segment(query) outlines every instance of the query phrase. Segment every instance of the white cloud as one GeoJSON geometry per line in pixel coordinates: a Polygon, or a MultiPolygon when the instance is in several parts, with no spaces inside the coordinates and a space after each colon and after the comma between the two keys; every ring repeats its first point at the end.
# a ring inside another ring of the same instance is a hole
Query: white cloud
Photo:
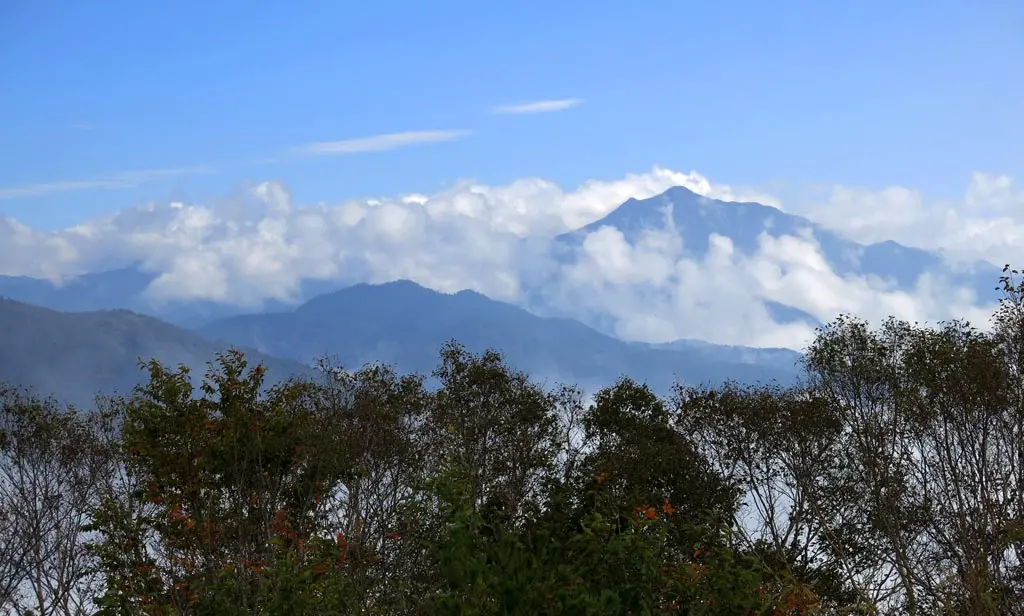
{"type": "Polygon", "coordinates": [[[861,242],[892,240],[911,246],[932,250],[941,250],[956,259],[985,259],[998,265],[1019,260],[1020,248],[1024,242],[1024,189],[1016,188],[1010,176],[975,172],[971,176],[963,198],[955,201],[930,201],[919,191],[903,187],[890,187],[877,191],[835,185],[826,198],[796,200],[789,204],[789,210],[806,216],[861,242]]]}
{"type": "Polygon", "coordinates": [[[86,180],[60,181],[9,187],[0,187],[0,199],[7,199],[39,196],[63,192],[74,192],[101,189],[114,189],[135,187],[162,178],[194,174],[210,173],[214,170],[206,165],[182,168],[126,171],[106,175],[86,180]]]}
{"type": "MultiPolygon", "coordinates": [[[[679,184],[705,196],[728,201],[777,202],[764,193],[714,183],[698,174],[657,168],[611,181],[592,180],[570,191],[542,178],[524,178],[499,187],[464,180],[441,192],[349,201],[337,204],[295,205],[283,185],[267,182],[213,204],[178,203],[148,204],[60,231],[37,231],[10,219],[0,221],[0,273],[58,278],[139,261],[159,276],[148,291],[154,300],[203,298],[253,306],[268,298],[296,301],[303,279],[330,280],[339,285],[406,278],[448,293],[469,287],[497,299],[533,305],[537,281],[543,281],[544,307],[607,326],[622,338],[657,342],[686,337],[721,343],[799,347],[814,334],[809,324],[776,322],[764,302],[780,302],[825,321],[844,311],[877,320],[890,315],[930,321],[959,316],[984,324],[990,309],[935,275],[923,276],[913,288],[897,289],[870,277],[840,274],[827,262],[813,235],[775,237],[766,230],[755,246],[739,247],[726,235],[711,235],[708,254],[689,255],[678,228],[650,229],[631,242],[615,229],[602,228],[587,236],[573,260],[554,262],[547,251],[553,236],[599,220],[627,199],[651,197],[679,184]]],[[[897,187],[876,193],[837,188],[819,217],[868,238],[888,224],[909,234],[916,222],[924,224],[937,209],[915,192],[897,187]]],[[[982,228],[985,215],[1015,216],[1020,193],[1002,176],[975,176],[962,203],[941,204],[960,224],[948,231],[944,223],[929,228],[949,240],[965,229],[982,228]]],[[[984,231],[980,235],[1005,247],[1020,246],[1021,238],[984,231]]]]}
{"type": "Polygon", "coordinates": [[[542,100],[518,104],[496,106],[492,109],[492,113],[499,114],[526,114],[556,112],[568,109],[582,104],[585,100],[577,98],[573,99],[542,100]]]}
{"type": "Polygon", "coordinates": [[[449,141],[461,138],[468,135],[469,131],[459,130],[429,130],[427,131],[415,131],[384,134],[338,141],[318,142],[307,144],[294,149],[294,153],[309,155],[333,155],[388,151],[418,144],[449,141]]]}
{"type": "Polygon", "coordinates": [[[409,277],[429,286],[452,291],[468,287],[505,299],[515,299],[519,292],[515,271],[524,250],[543,250],[547,238],[601,218],[630,197],[651,197],[675,185],[685,185],[710,196],[729,199],[746,193],[709,182],[700,175],[656,168],[645,174],[631,174],[618,181],[589,181],[568,193],[551,181],[528,177],[500,187],[464,181],[441,193],[300,207],[292,206],[283,186],[269,182],[214,204],[148,204],[60,231],[33,230],[11,219],[0,230],[0,273],[58,278],[140,259],[156,271],[167,273],[153,291],[161,296],[228,298],[241,302],[291,297],[302,277],[332,278],[357,263],[369,280],[380,281],[409,277]],[[201,258],[227,274],[204,276],[194,268],[201,258]]]}
{"type": "Polygon", "coordinates": [[[929,322],[955,317],[984,324],[993,306],[976,306],[973,298],[947,286],[942,280],[926,274],[913,289],[893,290],[881,281],[861,276],[839,276],[826,261],[813,238],[762,235],[756,249],[747,253],[739,251],[728,237],[712,235],[708,254],[699,257],[685,256],[677,236],[667,232],[650,232],[631,246],[619,232],[604,227],[589,235],[583,243],[579,260],[565,267],[551,301],[563,309],[585,318],[610,317],[616,334],[624,339],[659,342],[689,337],[717,343],[801,348],[814,337],[813,326],[802,322],[780,323],[773,320],[764,303],[767,299],[797,308],[824,322],[843,312],[856,314],[877,323],[889,315],[929,322]]]}

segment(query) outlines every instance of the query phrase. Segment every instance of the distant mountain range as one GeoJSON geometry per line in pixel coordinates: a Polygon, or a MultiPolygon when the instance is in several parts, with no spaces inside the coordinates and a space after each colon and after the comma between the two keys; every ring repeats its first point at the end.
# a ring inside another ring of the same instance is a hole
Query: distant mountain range
{"type": "Polygon", "coordinates": [[[155,358],[169,365],[186,364],[198,378],[216,352],[232,347],[245,349],[252,362],[264,362],[275,379],[312,374],[311,363],[324,356],[351,370],[371,362],[384,362],[404,372],[427,374],[436,366],[441,345],[453,338],[477,353],[489,348],[501,351],[512,366],[544,381],[573,383],[592,391],[627,375],[650,384],[656,390],[667,393],[674,382],[715,383],[725,380],[793,382],[800,354],[784,349],[769,350],[719,346],[693,341],[681,341],[659,347],[625,342],[605,336],[572,320],[542,318],[468,290],[450,295],[429,290],[406,280],[382,285],[362,284],[313,299],[294,311],[230,317],[210,323],[194,333],[151,317],[124,310],[64,313],[11,300],[0,300],[0,379],[86,407],[96,393],[126,393],[144,377],[136,360],[155,358]]]}
{"type": "MultiPolygon", "coordinates": [[[[761,233],[777,237],[812,232],[829,264],[841,275],[873,276],[899,289],[910,289],[924,273],[940,274],[955,285],[971,289],[979,300],[995,300],[999,268],[985,262],[953,265],[940,254],[909,247],[890,241],[871,244],[859,244],[804,218],[759,203],[725,202],[703,197],[683,187],[674,187],[655,197],[641,200],[630,199],[600,220],[554,238],[549,249],[553,264],[572,263],[585,236],[605,226],[620,230],[628,241],[636,241],[645,229],[663,229],[670,224],[680,236],[687,254],[699,258],[707,254],[711,233],[729,237],[738,251],[750,253],[756,251],[761,233]]],[[[0,297],[7,297],[61,311],[105,310],[123,308],[155,316],[183,327],[196,327],[224,317],[250,312],[274,312],[292,309],[302,302],[359,281],[357,271],[348,272],[344,281],[306,279],[301,282],[295,305],[270,300],[252,309],[221,302],[202,300],[155,302],[146,296],[146,289],[158,274],[133,265],[120,269],[85,274],[62,284],[28,277],[0,276],[0,297]]],[[[557,289],[550,270],[537,271],[524,266],[521,276],[525,293],[519,305],[539,314],[582,319],[603,332],[611,333],[599,316],[578,314],[552,306],[550,294],[557,289]]],[[[786,304],[765,300],[766,309],[778,321],[804,321],[818,325],[814,317],[786,304]]]]}
{"type": "Polygon", "coordinates": [[[665,393],[676,380],[692,383],[717,382],[728,379],[750,382],[776,380],[789,383],[794,377],[800,354],[785,349],[763,350],[681,341],[675,347],[632,344],[606,336],[578,322],[566,319],[543,318],[468,290],[449,295],[429,290],[407,280],[380,285],[362,284],[313,299],[294,311],[230,317],[199,328],[201,335],[231,344],[256,348],[265,353],[304,362],[330,354],[346,367],[357,367],[371,361],[389,362],[403,371],[428,374],[436,364],[441,344],[453,338],[475,353],[490,348],[501,351],[511,365],[541,379],[569,382],[591,389],[613,383],[619,376],[630,375],[665,393]]]}
{"type": "MultiPolygon", "coordinates": [[[[349,369],[380,360],[405,371],[427,373],[435,366],[440,345],[454,338],[475,352],[491,347],[503,352],[511,364],[538,378],[575,383],[589,389],[609,384],[622,375],[630,375],[664,391],[678,379],[690,382],[793,380],[799,354],[790,350],[719,346],[691,339],[654,345],[627,342],[614,338],[600,315],[586,315],[555,307],[546,294],[559,289],[551,271],[523,271],[524,295],[519,307],[491,300],[472,291],[444,295],[405,281],[376,285],[359,284],[339,290],[340,281],[302,280],[299,305],[268,301],[253,314],[238,306],[211,301],[150,302],[145,291],[158,274],[132,267],[83,275],[60,285],[34,278],[0,276],[0,310],[0,380],[18,383],[77,402],[87,401],[97,390],[125,392],[142,378],[135,359],[155,357],[170,364],[184,363],[200,374],[215,352],[231,345],[256,349],[254,360],[265,361],[278,376],[308,372],[311,360],[331,355],[349,369]]],[[[586,235],[609,225],[634,242],[645,230],[669,227],[679,234],[688,255],[699,258],[707,254],[711,233],[729,237],[738,251],[755,252],[761,233],[777,236],[812,233],[829,263],[841,275],[873,276],[897,288],[909,288],[925,273],[938,273],[955,284],[972,289],[980,300],[994,299],[998,269],[987,263],[953,267],[941,255],[888,242],[861,245],[804,219],[758,203],[728,203],[704,198],[684,188],[674,188],[644,201],[631,199],[599,221],[553,239],[549,248],[552,264],[572,263],[586,235]]],[[[803,321],[818,325],[812,316],[784,303],[764,302],[776,321],[803,321]]]]}
{"type": "MultiPolygon", "coordinates": [[[[137,362],[157,359],[170,368],[183,364],[190,368],[196,381],[206,372],[207,362],[213,361],[217,352],[228,348],[208,341],[195,333],[172,325],[158,319],[124,310],[65,313],[8,299],[0,299],[0,381],[83,407],[91,407],[96,394],[127,394],[147,377],[137,362]]],[[[253,365],[260,362],[267,366],[270,380],[280,380],[292,375],[312,374],[312,370],[298,362],[270,357],[253,350],[243,350],[253,365]]]]}

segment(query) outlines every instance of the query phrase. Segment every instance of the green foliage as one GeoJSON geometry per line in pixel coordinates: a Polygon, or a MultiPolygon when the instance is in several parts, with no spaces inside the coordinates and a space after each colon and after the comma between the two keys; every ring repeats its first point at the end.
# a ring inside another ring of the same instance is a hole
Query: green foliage
{"type": "Polygon", "coordinates": [[[710,539],[699,535],[703,527],[718,528],[730,519],[736,506],[736,492],[710,469],[706,459],[696,451],[693,441],[676,423],[666,404],[645,386],[623,378],[615,386],[599,391],[583,422],[585,436],[590,448],[582,463],[586,478],[602,477],[602,489],[610,495],[609,501],[617,504],[618,510],[605,512],[611,515],[624,515],[640,504],[660,504],[668,501],[681,514],[674,519],[687,522],[675,528],[676,540],[682,545],[710,539]]]}
{"type": "Polygon", "coordinates": [[[107,593],[98,601],[103,614],[317,614],[327,607],[340,610],[348,604],[348,582],[344,574],[346,550],[343,541],[334,542],[324,498],[337,488],[348,470],[338,437],[324,417],[315,414],[311,388],[305,383],[287,383],[262,394],[263,367],[248,370],[242,355],[236,352],[218,358],[219,370],[210,370],[199,397],[194,396],[186,368],[171,373],[155,362],[149,365],[150,382],[121,408],[124,461],[132,479],[131,489],[121,500],[111,499],[97,513],[93,526],[104,535],[96,549],[108,577],[107,593]]]}
{"type": "Polygon", "coordinates": [[[86,415],[7,390],[0,391],[0,525],[16,547],[0,552],[0,609],[18,614],[186,615],[373,614],[401,616],[646,615],[972,614],[998,616],[1020,613],[1024,598],[1024,287],[1009,269],[991,333],[958,321],[926,327],[890,319],[876,329],[844,315],[822,329],[805,355],[805,381],[798,386],[677,387],[672,399],[661,399],[646,386],[625,378],[597,393],[589,406],[573,388],[544,389],[492,351],[477,355],[452,342],[442,348],[433,391],[419,377],[372,365],[351,373],[322,364],[322,379],[289,381],[267,388],[263,365],[250,368],[238,351],[219,356],[197,390],[186,367],[170,370],[155,361],[145,365],[149,380],[129,398],[112,400],[99,414],[86,415]]]}
{"type": "MultiPolygon", "coordinates": [[[[464,471],[458,467],[433,484],[446,510],[444,535],[434,548],[444,586],[428,607],[427,612],[438,616],[529,615],[556,614],[589,616],[631,614],[736,614],[763,613],[773,602],[766,589],[765,572],[753,558],[739,558],[725,548],[696,548],[692,555],[681,555],[671,524],[678,512],[667,502],[658,508],[641,506],[623,523],[591,509],[568,530],[559,515],[547,516],[523,529],[512,530],[487,520],[470,506],[464,471]]],[[[605,503],[609,491],[595,482],[591,502],[605,503]]]]}

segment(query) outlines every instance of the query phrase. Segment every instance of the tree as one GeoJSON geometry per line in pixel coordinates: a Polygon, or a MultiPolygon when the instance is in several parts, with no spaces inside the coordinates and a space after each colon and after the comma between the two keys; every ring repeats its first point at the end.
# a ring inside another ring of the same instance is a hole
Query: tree
{"type": "Polygon", "coordinates": [[[682,429],[693,436],[697,451],[708,459],[712,468],[740,493],[740,506],[731,524],[744,552],[756,555],[763,565],[775,573],[777,590],[794,579],[809,586],[825,607],[851,609],[874,601],[861,590],[859,575],[864,548],[848,518],[850,503],[846,489],[844,446],[841,425],[832,408],[812,392],[798,387],[784,390],[776,386],[743,386],[727,384],[716,390],[678,385],[673,401],[682,429]]]}
{"type": "Polygon", "coordinates": [[[344,478],[324,500],[332,525],[344,533],[349,545],[358,547],[368,557],[351,561],[347,571],[350,585],[357,589],[358,602],[362,610],[390,610],[401,613],[415,603],[415,596],[428,592],[432,578],[418,541],[432,536],[432,517],[421,506],[422,484],[436,466],[434,446],[430,441],[428,415],[433,399],[418,375],[398,376],[392,368],[380,365],[369,365],[350,373],[324,360],[320,365],[323,377],[314,388],[315,413],[326,421],[338,439],[336,445],[344,456],[344,478]]]}
{"type": "Polygon", "coordinates": [[[556,511],[517,527],[487,520],[471,504],[467,470],[455,463],[431,484],[442,502],[444,517],[443,533],[431,545],[441,583],[439,590],[425,604],[424,613],[440,616],[533,615],[541,614],[612,616],[627,614],[810,614],[813,606],[791,592],[783,597],[770,595],[759,563],[717,546],[682,554],[672,507],[667,502],[658,507],[640,507],[624,520],[599,513],[616,505],[610,489],[593,483],[589,510],[569,524],[570,513],[556,511]],[[775,605],[786,606],[785,611],[773,611],[775,605]]]}
{"type": "Polygon", "coordinates": [[[864,323],[843,319],[827,329],[811,348],[807,358],[817,385],[841,414],[847,439],[846,466],[854,481],[847,486],[858,515],[858,532],[878,543],[879,580],[895,579],[894,606],[911,614],[953,610],[981,614],[1000,614],[1020,600],[1011,582],[1018,574],[1015,559],[1006,560],[1006,550],[1020,544],[1015,529],[1020,518],[1019,499],[1010,486],[1019,485],[1018,438],[1009,427],[1019,421],[1007,387],[1012,381],[998,339],[957,321],[930,330],[890,319],[878,332],[868,332],[864,323]]]}
{"type": "Polygon", "coordinates": [[[112,469],[112,457],[99,438],[97,416],[80,415],[74,408],[63,409],[52,400],[31,396],[12,388],[0,388],[0,533],[5,544],[0,552],[0,610],[15,615],[68,616],[90,613],[93,596],[100,590],[103,581],[87,548],[88,534],[83,530],[100,501],[97,486],[102,485],[112,469]]]}
{"type": "MultiPolygon", "coordinates": [[[[599,391],[583,419],[586,453],[582,464],[588,480],[599,477],[610,500],[615,502],[618,510],[609,513],[628,516],[637,506],[658,506],[667,502],[680,514],[674,519],[687,521],[688,527],[678,529],[689,532],[703,523],[715,530],[732,519],[737,493],[710,466],[707,459],[697,450],[692,440],[675,421],[667,405],[646,386],[625,378],[614,385],[599,391]]],[[[679,541],[684,543],[709,539],[705,537],[681,536],[679,541]]],[[[689,553],[691,544],[683,547],[689,553]]]]}
{"type": "Polygon", "coordinates": [[[598,392],[589,406],[572,386],[547,389],[506,364],[495,350],[476,354],[453,342],[444,346],[432,381],[375,364],[350,373],[324,361],[321,378],[264,387],[265,371],[233,351],[218,357],[197,390],[187,370],[148,363],[148,383],[88,416],[9,390],[0,391],[0,530],[12,537],[12,546],[0,552],[0,597],[12,613],[86,614],[93,594],[102,614],[349,614],[429,615],[551,614],[820,614],[1008,615],[1021,613],[1024,596],[1024,286],[1008,268],[991,332],[957,321],[930,327],[889,319],[876,328],[844,315],[822,328],[805,355],[803,382],[793,387],[764,386],[678,387],[668,402],[627,377],[598,392]]]}
{"type": "Polygon", "coordinates": [[[310,384],[291,381],[263,393],[263,366],[248,370],[241,353],[233,352],[220,356],[196,396],[184,367],[173,373],[154,361],[148,365],[150,380],[121,406],[122,454],[135,486],[127,502],[109,498],[96,517],[94,527],[102,537],[95,548],[107,578],[107,591],[99,600],[103,614],[315,614],[332,610],[343,612],[354,600],[345,575],[350,547],[331,525],[324,495],[334,493],[349,471],[342,442],[327,419],[317,414],[310,384]]]}
{"type": "Polygon", "coordinates": [[[476,356],[453,341],[441,349],[441,363],[433,374],[441,384],[433,397],[427,421],[433,446],[443,459],[452,458],[469,472],[469,497],[472,508],[487,508],[491,514],[507,520],[515,520],[536,513],[534,506],[543,499],[546,478],[555,471],[560,444],[558,400],[529,379],[526,375],[507,366],[499,353],[490,350],[476,356]]]}

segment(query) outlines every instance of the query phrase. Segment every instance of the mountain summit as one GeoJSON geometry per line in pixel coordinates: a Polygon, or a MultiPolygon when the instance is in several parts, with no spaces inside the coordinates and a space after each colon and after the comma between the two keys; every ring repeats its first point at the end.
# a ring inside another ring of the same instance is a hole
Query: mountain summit
{"type": "Polygon", "coordinates": [[[672,227],[680,234],[686,247],[695,254],[702,254],[708,250],[708,238],[713,233],[729,237],[738,248],[748,250],[756,248],[758,235],[766,231],[776,235],[791,235],[799,233],[802,228],[815,226],[810,221],[801,217],[789,215],[773,207],[751,202],[725,202],[704,197],[682,186],[677,186],[651,198],[641,200],[630,199],[601,219],[562,236],[566,239],[583,237],[603,227],[612,227],[622,232],[628,241],[635,242],[644,230],[672,227]]]}
{"type": "Polygon", "coordinates": [[[782,236],[813,237],[830,266],[840,275],[872,276],[889,282],[896,288],[910,288],[926,273],[945,275],[954,284],[968,287],[982,299],[995,299],[991,281],[998,278],[999,269],[985,261],[955,269],[939,254],[889,241],[867,244],[857,243],[804,217],[788,213],[772,206],[751,202],[728,202],[702,196],[682,186],[676,186],[648,199],[630,199],[601,219],[555,238],[553,253],[560,262],[569,261],[588,235],[604,227],[617,229],[630,244],[635,244],[646,230],[667,230],[675,232],[682,241],[684,251],[689,257],[703,258],[710,248],[709,239],[712,234],[729,238],[736,250],[749,254],[757,252],[762,234],[777,238],[782,236]]]}

